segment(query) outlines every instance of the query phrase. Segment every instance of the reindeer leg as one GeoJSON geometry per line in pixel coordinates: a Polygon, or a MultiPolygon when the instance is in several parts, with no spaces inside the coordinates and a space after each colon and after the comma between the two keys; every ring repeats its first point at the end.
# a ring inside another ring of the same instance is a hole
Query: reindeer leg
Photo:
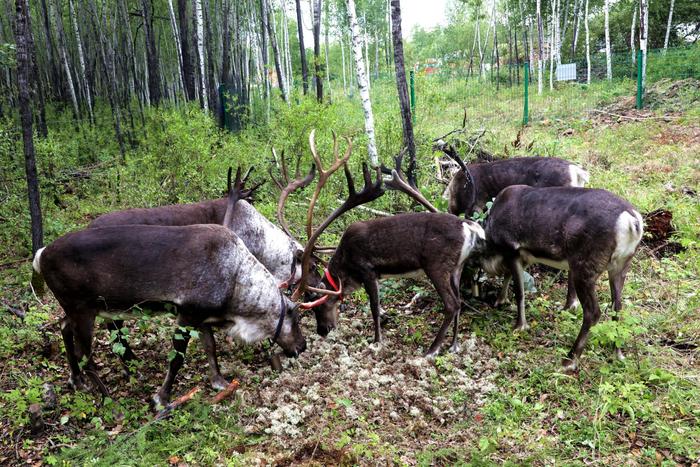
{"type": "Polygon", "coordinates": [[[433,342],[428,350],[424,355],[427,359],[434,359],[438,354],[450,326],[457,318],[460,307],[459,296],[454,294],[452,287],[450,276],[446,273],[442,273],[438,271],[425,270],[426,274],[431,281],[443,301],[445,308],[445,318],[433,342]]]}
{"type": "Polygon", "coordinates": [[[124,353],[118,356],[125,367],[127,373],[130,373],[129,362],[130,362],[136,359],[136,356],[131,349],[127,339],[125,339],[120,330],[124,327],[124,320],[113,320],[106,323],[107,328],[110,332],[115,331],[116,341],[122,345],[124,349],[124,353]]]}
{"type": "Polygon", "coordinates": [[[374,343],[380,343],[382,340],[380,322],[380,312],[379,295],[378,284],[376,278],[371,278],[364,281],[364,287],[369,297],[370,305],[374,326],[374,343]]]}
{"type": "Polygon", "coordinates": [[[64,342],[66,354],[70,369],[71,375],[69,378],[69,384],[74,390],[83,389],[84,387],[84,383],[76,351],[74,339],[73,324],[66,316],[61,323],[61,332],[64,342]]]}
{"type": "Polygon", "coordinates": [[[81,321],[75,323],[74,328],[74,339],[77,346],[77,355],[79,363],[85,362],[85,372],[103,396],[108,397],[109,393],[106,387],[101,380],[97,372],[97,368],[92,358],[92,345],[94,330],[95,315],[91,313],[83,313],[81,317],[81,321]]]}
{"type": "Polygon", "coordinates": [[[600,310],[595,291],[595,283],[598,276],[592,275],[583,275],[573,269],[569,273],[575,277],[573,279],[576,290],[578,296],[581,301],[583,310],[583,321],[581,329],[567,357],[562,362],[565,372],[575,372],[578,368],[578,361],[587,341],[590,328],[597,323],[600,317],[600,310]]]}
{"type": "Polygon", "coordinates": [[[571,272],[569,271],[568,275],[567,286],[567,295],[566,302],[564,306],[564,310],[570,310],[574,309],[578,306],[579,302],[577,296],[575,287],[573,281],[571,272]]]}
{"type": "MultiPolygon", "coordinates": [[[[620,318],[620,314],[622,307],[621,294],[629,267],[630,261],[628,260],[621,271],[608,271],[609,281],[614,312],[612,319],[617,322],[620,318]]],[[[620,347],[615,344],[615,355],[618,360],[624,360],[625,357],[620,347]]]]}
{"type": "Polygon", "coordinates": [[[458,326],[461,309],[461,299],[459,291],[459,287],[461,280],[461,276],[462,268],[459,268],[459,270],[451,276],[452,282],[452,291],[455,296],[456,294],[458,305],[454,320],[453,335],[452,342],[450,348],[450,352],[454,353],[458,353],[461,351],[461,347],[458,341],[458,326]]]}
{"type": "Polygon", "coordinates": [[[184,357],[190,337],[189,332],[181,330],[180,327],[186,325],[185,319],[180,314],[177,321],[178,328],[176,329],[172,339],[173,349],[176,351],[174,357],[170,360],[169,367],[164,380],[163,384],[156,394],[153,396],[152,401],[155,407],[164,407],[170,399],[171,390],[177,374],[184,362],[184,357]]]}
{"type": "Polygon", "coordinates": [[[510,301],[508,297],[508,290],[511,280],[511,273],[506,273],[503,277],[503,282],[501,290],[500,288],[499,294],[493,307],[499,307],[505,305],[509,305],[510,301]]]}
{"type": "Polygon", "coordinates": [[[224,390],[228,385],[228,381],[221,375],[218,363],[216,351],[216,344],[212,328],[208,325],[204,325],[200,328],[202,337],[202,341],[208,361],[209,369],[209,377],[212,388],[218,390],[224,390]]]}
{"type": "Polygon", "coordinates": [[[510,260],[509,264],[510,274],[512,278],[514,287],[514,291],[517,304],[517,309],[518,315],[514,331],[523,331],[528,329],[529,327],[526,320],[525,313],[524,287],[523,284],[523,269],[522,264],[519,258],[515,257],[510,260]]]}

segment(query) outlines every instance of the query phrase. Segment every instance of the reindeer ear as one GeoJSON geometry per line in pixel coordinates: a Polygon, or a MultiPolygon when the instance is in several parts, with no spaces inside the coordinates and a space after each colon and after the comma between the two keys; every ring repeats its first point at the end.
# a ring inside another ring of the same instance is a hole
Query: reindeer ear
{"type": "Polygon", "coordinates": [[[295,261],[300,262],[302,261],[304,251],[301,249],[297,249],[294,254],[294,257],[295,261]]]}

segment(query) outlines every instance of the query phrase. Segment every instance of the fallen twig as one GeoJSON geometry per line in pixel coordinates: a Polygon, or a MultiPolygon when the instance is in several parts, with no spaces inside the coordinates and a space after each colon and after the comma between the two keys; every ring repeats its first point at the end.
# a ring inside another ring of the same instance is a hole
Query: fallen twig
{"type": "Polygon", "coordinates": [[[6,300],[2,299],[0,299],[0,301],[2,304],[8,311],[22,320],[24,320],[24,319],[26,315],[25,311],[19,308],[13,306],[9,304],[6,300]]]}
{"type": "Polygon", "coordinates": [[[192,389],[185,394],[169,404],[163,409],[155,416],[154,420],[161,420],[168,417],[174,409],[186,403],[193,398],[196,393],[199,392],[201,388],[198,386],[192,389]]]}
{"type": "Polygon", "coordinates": [[[636,117],[623,115],[610,112],[598,109],[591,109],[590,112],[593,112],[607,115],[612,116],[617,118],[626,119],[634,121],[657,120],[679,119],[683,117],[679,116],[655,116],[653,115],[636,117]]]}
{"type": "Polygon", "coordinates": [[[0,263],[0,269],[4,269],[21,263],[29,261],[29,258],[20,258],[18,259],[17,259],[2,263],[0,263]]]}
{"type": "Polygon", "coordinates": [[[211,402],[212,404],[216,404],[231,396],[239,387],[239,380],[233,380],[226,388],[215,395],[211,402]]]}

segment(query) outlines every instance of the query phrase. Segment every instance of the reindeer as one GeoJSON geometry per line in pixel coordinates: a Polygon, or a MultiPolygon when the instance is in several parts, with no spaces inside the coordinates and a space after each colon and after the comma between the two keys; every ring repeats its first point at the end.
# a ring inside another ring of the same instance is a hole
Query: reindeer
{"type": "MultiPolygon", "coordinates": [[[[303,246],[292,235],[281,213],[282,207],[290,194],[309,185],[315,177],[315,167],[312,163],[309,173],[302,177],[300,173],[300,158],[296,159],[295,178],[291,179],[283,151],[280,159],[273,147],[272,152],[275,160],[281,159],[281,175],[279,179],[274,177],[270,168],[270,176],[281,191],[278,203],[277,218],[281,228],[272,223],[248,202],[253,192],[262,184],[259,183],[249,190],[249,195],[244,199],[239,199],[232,212],[230,226],[257,260],[265,266],[278,281],[280,288],[286,288],[296,283],[301,275],[300,263],[303,246]]],[[[184,226],[198,224],[214,224],[223,225],[228,203],[227,197],[195,203],[171,205],[151,208],[135,208],[107,213],[96,218],[89,224],[89,228],[130,225],[184,226]]],[[[122,337],[123,320],[115,319],[106,322],[107,328],[113,332],[124,350],[119,356],[128,370],[130,361],[136,358],[127,340],[122,337]]],[[[253,170],[249,169],[240,182],[245,183],[253,170]]],[[[211,331],[207,329],[208,339],[214,339],[211,331]]]]}
{"type": "MultiPolygon", "coordinates": [[[[524,157],[467,165],[458,155],[453,146],[439,140],[436,144],[436,148],[440,149],[458,164],[460,169],[453,177],[443,195],[448,201],[448,210],[451,214],[468,216],[475,212],[482,212],[488,201],[492,200],[501,190],[508,186],[521,184],[537,187],[562,186],[583,187],[589,180],[589,173],[578,165],[559,158],[524,157]]],[[[574,309],[579,304],[573,284],[569,278],[567,296],[564,309],[574,309]]],[[[508,282],[506,280],[495,303],[496,307],[508,304],[507,295],[508,282]]],[[[473,286],[474,294],[479,295],[474,281],[473,286]]]]}
{"type": "MultiPolygon", "coordinates": [[[[566,371],[575,371],[587,339],[589,330],[600,319],[600,310],[595,289],[596,280],[607,270],[615,314],[612,320],[618,320],[622,308],[621,295],[629,265],[643,234],[643,219],[629,202],[605,190],[574,187],[552,187],[536,188],[517,184],[501,191],[495,200],[485,223],[486,243],[481,259],[484,269],[491,274],[506,274],[506,283],[513,278],[518,315],[515,329],[522,330],[527,328],[522,278],[523,266],[537,262],[569,271],[570,282],[581,301],[583,309],[583,324],[572,348],[563,362],[566,371]]],[[[617,357],[623,358],[621,350],[616,348],[617,357]]]]}
{"type": "MultiPolygon", "coordinates": [[[[459,350],[457,338],[460,301],[458,288],[463,264],[480,239],[484,238],[484,231],[477,223],[439,212],[413,187],[408,185],[400,174],[400,158],[397,169],[392,171],[392,180],[386,185],[404,191],[433,211],[429,213],[412,213],[353,223],[346,229],[324,273],[321,289],[335,290],[336,294],[323,296],[316,311],[318,333],[325,336],[337,325],[337,310],[344,293],[349,293],[362,286],[368,294],[374,325],[374,342],[381,342],[380,313],[378,280],[385,277],[407,275],[424,272],[433,284],[445,306],[445,319],[435,339],[425,355],[429,358],[437,356],[449,326],[454,323],[452,350],[459,350]]],[[[315,247],[315,242],[331,222],[352,208],[379,198],[383,193],[381,170],[377,168],[377,177],[374,183],[366,164],[363,164],[364,189],[356,193],[353,180],[346,166],[345,171],[348,188],[348,197],[312,234],[304,251],[302,262],[303,274],[295,295],[307,290],[305,279],[309,270],[308,261],[315,247]]],[[[313,203],[308,207],[307,228],[311,232],[311,218],[314,207],[313,203]]],[[[310,144],[314,158],[318,159],[312,133],[310,144]]]]}
{"type": "Polygon", "coordinates": [[[212,326],[223,327],[228,337],[250,343],[270,338],[281,347],[287,356],[294,357],[305,350],[306,344],[299,325],[299,310],[314,307],[315,303],[294,304],[278,289],[278,281],[249,251],[232,229],[234,209],[238,199],[248,196],[242,188],[239,170],[234,188],[230,190],[223,226],[215,225],[163,226],[136,225],[93,228],[67,234],[37,252],[33,262],[34,269],[43,276],[65,313],[61,328],[71,373],[69,384],[77,388],[84,384],[82,364],[87,375],[104,395],[109,393],[98,376],[92,357],[92,342],[94,323],[97,316],[122,319],[142,315],[141,306],[155,307],[154,311],[163,311],[170,306],[176,309],[178,328],[172,342],[176,353],[170,364],[163,384],[151,400],[157,407],[168,402],[176,375],[182,365],[190,335],[183,327],[194,327],[203,331],[203,343],[208,357],[210,384],[219,390],[227,384],[219,372],[214,340],[208,329],[212,326]]]}

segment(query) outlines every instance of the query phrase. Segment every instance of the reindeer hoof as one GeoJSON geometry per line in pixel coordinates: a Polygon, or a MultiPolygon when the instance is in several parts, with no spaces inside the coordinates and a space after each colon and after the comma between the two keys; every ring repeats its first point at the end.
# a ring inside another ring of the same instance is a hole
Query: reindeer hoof
{"type": "Polygon", "coordinates": [[[510,300],[506,298],[507,299],[503,299],[499,298],[495,301],[494,306],[496,308],[498,308],[510,305],[510,300]]]}
{"type": "Polygon", "coordinates": [[[428,351],[424,353],[423,357],[427,360],[433,362],[439,353],[439,349],[435,349],[437,350],[428,350],[428,351]]]}
{"type": "Polygon", "coordinates": [[[625,356],[623,352],[620,348],[615,348],[615,356],[618,361],[623,361],[625,360],[625,356]]]}
{"type": "Polygon", "coordinates": [[[211,379],[210,383],[212,388],[216,390],[222,390],[227,388],[229,384],[227,380],[220,375],[217,375],[217,376],[211,379]]]}
{"type": "Polygon", "coordinates": [[[161,394],[161,392],[157,392],[152,398],[150,402],[151,408],[156,411],[160,411],[166,407],[170,398],[169,395],[161,394]]]}
{"type": "Polygon", "coordinates": [[[457,342],[455,342],[455,343],[451,345],[450,349],[449,349],[451,353],[459,353],[463,350],[462,349],[461,345],[457,342]]]}
{"type": "Polygon", "coordinates": [[[574,310],[579,306],[579,302],[578,299],[574,299],[573,301],[569,302],[566,303],[563,308],[564,311],[570,310],[574,310]]]}
{"type": "Polygon", "coordinates": [[[576,359],[575,359],[566,358],[562,360],[562,372],[566,374],[569,374],[576,373],[579,369],[578,363],[576,359]]]}
{"type": "Polygon", "coordinates": [[[522,332],[527,330],[530,328],[527,322],[523,322],[525,323],[516,323],[515,327],[514,328],[514,332],[522,332]]]}
{"type": "Polygon", "coordinates": [[[69,377],[68,383],[69,387],[75,391],[81,391],[86,390],[86,384],[82,374],[79,374],[74,376],[69,377]]]}

